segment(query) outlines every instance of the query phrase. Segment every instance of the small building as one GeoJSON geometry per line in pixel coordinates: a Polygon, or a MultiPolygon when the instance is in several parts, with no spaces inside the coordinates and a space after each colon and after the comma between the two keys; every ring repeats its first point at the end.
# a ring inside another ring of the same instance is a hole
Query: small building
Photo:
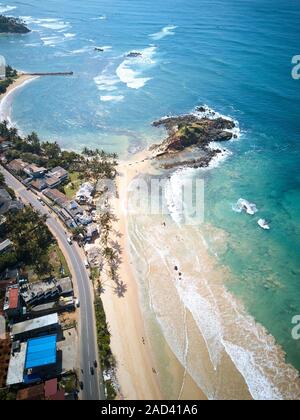
{"type": "Polygon", "coordinates": [[[35,401],[43,400],[45,399],[45,395],[44,384],[38,384],[18,391],[16,400],[20,400],[35,401]]]}
{"type": "Polygon", "coordinates": [[[14,245],[13,244],[9,239],[7,239],[1,243],[0,244],[0,255],[4,254],[12,250],[13,250],[14,245]]]}
{"type": "Polygon", "coordinates": [[[36,178],[38,179],[34,179],[31,183],[30,181],[30,185],[38,191],[40,191],[40,192],[47,188],[48,188],[47,182],[46,182],[44,178],[36,178]]]}
{"type": "Polygon", "coordinates": [[[0,142],[0,152],[6,152],[8,149],[12,147],[12,142],[8,141],[2,141],[4,142],[0,142]]]}
{"type": "Polygon", "coordinates": [[[47,186],[47,188],[53,189],[58,187],[61,183],[60,179],[53,176],[51,176],[47,175],[44,180],[47,186]]]}
{"type": "Polygon", "coordinates": [[[16,200],[12,199],[11,195],[8,193],[6,189],[2,188],[0,188],[0,215],[4,215],[10,212],[17,212],[23,209],[24,205],[18,200],[16,200]]]}
{"type": "Polygon", "coordinates": [[[19,288],[17,285],[10,287],[8,287],[6,291],[4,303],[3,310],[7,318],[10,319],[17,317],[20,315],[20,297],[19,288]]]}
{"type": "Polygon", "coordinates": [[[58,313],[54,313],[49,315],[29,320],[15,324],[11,328],[11,335],[14,340],[25,340],[34,336],[38,336],[42,334],[49,334],[58,331],[59,327],[58,313]]]}
{"type": "Polygon", "coordinates": [[[64,182],[65,181],[69,178],[69,173],[63,168],[59,166],[51,170],[48,174],[52,177],[56,178],[60,180],[60,182],[64,182]]]}
{"type": "Polygon", "coordinates": [[[92,216],[86,213],[82,214],[78,214],[75,219],[77,223],[82,225],[85,226],[86,226],[92,223],[93,221],[93,220],[92,216]]]}
{"type": "Polygon", "coordinates": [[[25,169],[28,165],[29,164],[25,162],[21,159],[17,159],[13,160],[7,165],[9,170],[17,174],[22,173],[23,173],[25,169]]]}
{"type": "Polygon", "coordinates": [[[28,284],[21,289],[21,294],[24,301],[27,307],[34,307],[42,304],[47,303],[54,301],[58,301],[61,296],[68,296],[73,295],[73,287],[72,280],[68,277],[61,279],[54,279],[42,282],[39,282],[28,284]]]}
{"type": "Polygon", "coordinates": [[[92,201],[94,191],[94,187],[91,183],[87,182],[83,184],[82,184],[79,190],[76,195],[76,200],[81,204],[91,203],[92,201]]]}
{"type": "Polygon", "coordinates": [[[86,228],[86,239],[90,241],[97,237],[99,234],[99,232],[97,224],[93,224],[95,223],[91,224],[86,228]]]}
{"type": "Polygon", "coordinates": [[[23,383],[24,373],[25,361],[26,359],[27,343],[22,343],[18,342],[17,345],[13,346],[13,347],[9,363],[8,371],[7,376],[6,385],[9,386],[15,385],[23,383]]]}
{"type": "Polygon", "coordinates": [[[57,361],[57,337],[54,333],[53,335],[44,336],[37,338],[33,338],[25,342],[15,342],[12,351],[9,364],[6,385],[8,386],[24,384],[31,384],[50,379],[57,376],[60,371],[57,361]]]}
{"type": "Polygon", "coordinates": [[[68,204],[68,200],[65,194],[56,189],[45,189],[43,193],[44,195],[56,204],[60,206],[61,207],[63,207],[68,204]]]}
{"type": "Polygon", "coordinates": [[[35,164],[29,164],[24,168],[24,172],[29,176],[32,178],[39,178],[44,176],[47,171],[47,169],[39,166],[35,164]]]}
{"type": "Polygon", "coordinates": [[[18,391],[17,396],[17,400],[65,400],[65,390],[58,390],[58,382],[57,378],[48,380],[44,383],[32,386],[18,391]]]}
{"type": "Polygon", "coordinates": [[[52,376],[56,370],[57,356],[57,335],[49,335],[45,336],[28,340],[26,353],[24,375],[24,383],[31,383],[38,382],[44,379],[47,379],[52,376]]]}

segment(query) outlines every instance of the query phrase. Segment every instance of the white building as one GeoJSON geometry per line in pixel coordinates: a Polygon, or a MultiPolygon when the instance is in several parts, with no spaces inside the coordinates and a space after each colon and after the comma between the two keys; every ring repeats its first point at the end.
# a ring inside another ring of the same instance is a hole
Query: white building
{"type": "Polygon", "coordinates": [[[0,80],[4,80],[6,77],[6,62],[5,58],[1,55],[0,56],[0,80]]]}

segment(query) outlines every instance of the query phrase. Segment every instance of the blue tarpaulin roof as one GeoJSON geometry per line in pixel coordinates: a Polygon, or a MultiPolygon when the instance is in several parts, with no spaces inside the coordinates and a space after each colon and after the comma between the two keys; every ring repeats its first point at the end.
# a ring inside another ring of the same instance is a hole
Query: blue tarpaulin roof
{"type": "Polygon", "coordinates": [[[27,343],[27,352],[26,356],[25,369],[31,369],[37,367],[44,366],[56,363],[56,347],[57,335],[48,335],[50,336],[39,337],[41,338],[30,339],[27,343]]]}

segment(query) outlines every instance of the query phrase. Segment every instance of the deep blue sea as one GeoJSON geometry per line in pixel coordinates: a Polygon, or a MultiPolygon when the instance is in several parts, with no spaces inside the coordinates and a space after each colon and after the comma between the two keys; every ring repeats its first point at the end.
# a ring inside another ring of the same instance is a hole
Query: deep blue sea
{"type": "Polygon", "coordinates": [[[86,145],[118,152],[122,157],[157,140],[161,134],[150,126],[153,120],[168,114],[179,114],[191,111],[198,105],[204,104],[239,121],[242,134],[240,139],[227,145],[232,154],[225,162],[205,175],[206,221],[226,232],[228,240],[226,251],[220,255],[220,262],[232,270],[234,278],[228,286],[244,303],[249,312],[272,334],[287,353],[288,360],[300,371],[300,341],[291,339],[292,317],[300,313],[300,81],[292,79],[292,57],[300,53],[300,0],[92,0],[84,2],[77,0],[6,1],[0,5],[0,12],[24,18],[33,32],[25,36],[0,35],[0,52],[13,67],[28,71],[74,71],[74,78],[42,78],[32,82],[16,93],[11,112],[11,119],[24,132],[35,130],[45,139],[56,140],[65,148],[79,150],[86,145]],[[232,205],[241,197],[256,202],[260,215],[271,222],[271,232],[265,232],[257,227],[257,219],[232,211],[232,205]],[[142,51],[142,58],[129,59],[124,56],[131,51],[142,51]],[[95,47],[102,47],[104,52],[96,51],[95,47]]]}

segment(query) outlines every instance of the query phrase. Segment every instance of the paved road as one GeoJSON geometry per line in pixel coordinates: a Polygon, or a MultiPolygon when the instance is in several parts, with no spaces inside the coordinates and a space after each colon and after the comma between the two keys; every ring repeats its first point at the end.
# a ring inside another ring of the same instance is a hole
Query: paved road
{"type": "Polygon", "coordinates": [[[80,397],[85,400],[99,400],[104,399],[102,376],[99,371],[99,361],[98,367],[95,371],[95,375],[91,375],[90,368],[98,358],[98,353],[96,347],[96,341],[95,320],[93,303],[93,299],[91,291],[89,275],[85,267],[77,244],[70,245],[67,240],[68,237],[62,225],[54,215],[50,213],[49,209],[41,204],[34,193],[28,190],[15,178],[0,165],[0,170],[5,177],[7,185],[14,190],[17,196],[25,203],[29,203],[39,212],[48,216],[47,225],[57,240],[68,262],[71,271],[73,275],[73,279],[77,284],[80,303],[80,320],[79,324],[80,338],[80,359],[81,363],[80,380],[85,384],[80,397]]]}

